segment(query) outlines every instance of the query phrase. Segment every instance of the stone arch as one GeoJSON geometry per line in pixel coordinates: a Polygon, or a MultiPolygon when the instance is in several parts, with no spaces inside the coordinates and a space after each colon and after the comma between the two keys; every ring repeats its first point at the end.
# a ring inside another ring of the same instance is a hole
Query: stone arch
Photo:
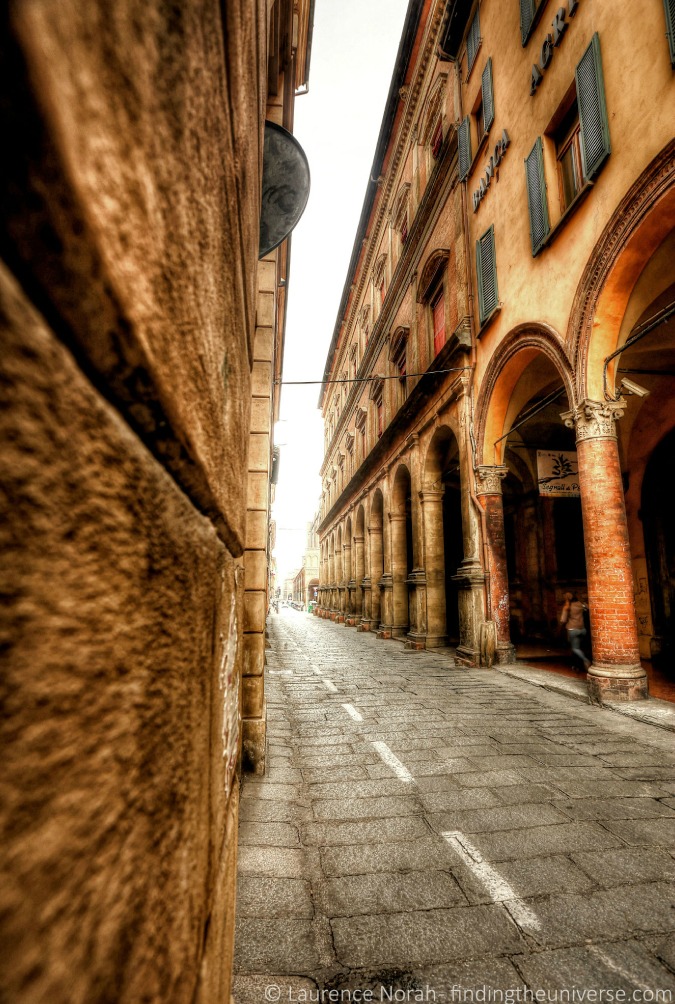
{"type": "Polygon", "coordinates": [[[424,265],[421,270],[418,285],[417,300],[421,303],[428,299],[437,282],[438,278],[446,267],[451,253],[449,249],[445,248],[437,248],[430,253],[424,265]]]}
{"type": "Polygon", "coordinates": [[[502,463],[503,449],[501,444],[494,445],[505,431],[512,402],[512,395],[526,367],[540,355],[548,359],[556,369],[564,386],[570,410],[576,406],[576,399],[573,369],[559,337],[553,329],[543,324],[534,323],[519,325],[506,335],[492,356],[482,381],[476,408],[476,465],[497,465],[502,463]]]}
{"type": "Polygon", "coordinates": [[[658,154],[625,195],[606,225],[584,270],[576,292],[569,320],[565,343],[567,357],[573,360],[576,373],[576,388],[578,399],[603,400],[602,375],[603,360],[618,347],[622,319],[633,289],[650,258],[675,227],[675,141],[672,141],[658,154]]]}

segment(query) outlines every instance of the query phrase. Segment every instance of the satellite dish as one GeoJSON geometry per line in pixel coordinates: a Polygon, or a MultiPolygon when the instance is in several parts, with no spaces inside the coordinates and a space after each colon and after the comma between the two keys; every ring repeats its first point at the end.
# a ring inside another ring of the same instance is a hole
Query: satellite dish
{"type": "Polygon", "coordinates": [[[267,121],[265,125],[263,163],[263,176],[259,244],[259,259],[263,258],[286,238],[296,226],[304,211],[308,199],[310,186],[310,173],[306,156],[301,146],[290,132],[277,124],[267,121]]]}

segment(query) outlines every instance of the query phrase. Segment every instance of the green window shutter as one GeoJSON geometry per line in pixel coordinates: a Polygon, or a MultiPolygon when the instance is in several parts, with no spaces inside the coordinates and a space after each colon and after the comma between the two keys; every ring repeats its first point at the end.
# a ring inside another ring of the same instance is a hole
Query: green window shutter
{"type": "Polygon", "coordinates": [[[471,23],[467,37],[467,75],[471,71],[480,43],[480,31],[479,12],[478,8],[471,23]]]}
{"type": "Polygon", "coordinates": [[[470,123],[468,115],[459,126],[458,134],[459,156],[459,180],[462,181],[467,177],[471,164],[472,159],[470,123]]]}
{"type": "Polygon", "coordinates": [[[482,74],[482,97],[483,113],[484,131],[488,131],[494,119],[494,97],[493,84],[492,61],[490,56],[482,74]]]}
{"type": "Polygon", "coordinates": [[[534,0],[520,0],[520,36],[524,46],[530,36],[530,29],[534,20],[536,8],[534,0]]]}
{"type": "Polygon", "coordinates": [[[582,156],[582,164],[584,179],[589,180],[595,176],[611,151],[607,114],[606,110],[599,37],[596,32],[576,69],[576,84],[580,121],[580,141],[582,156]]]}
{"type": "Polygon", "coordinates": [[[671,62],[671,66],[675,67],[675,0],[664,0],[664,4],[666,23],[666,33],[668,38],[671,62]]]}
{"type": "Polygon", "coordinates": [[[541,137],[538,137],[531,151],[525,161],[532,253],[534,257],[537,253],[550,230],[543,162],[543,149],[541,137]]]}
{"type": "Polygon", "coordinates": [[[491,226],[478,240],[476,244],[476,263],[478,282],[479,316],[480,325],[482,326],[498,305],[498,294],[494,234],[494,226],[491,226]]]}

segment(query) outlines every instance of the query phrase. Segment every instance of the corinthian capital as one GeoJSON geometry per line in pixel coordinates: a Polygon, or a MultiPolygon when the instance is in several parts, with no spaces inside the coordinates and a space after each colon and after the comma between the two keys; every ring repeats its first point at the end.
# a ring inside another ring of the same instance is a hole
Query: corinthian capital
{"type": "Polygon", "coordinates": [[[492,466],[483,465],[476,467],[477,482],[476,495],[502,495],[502,480],[506,477],[508,470],[505,465],[496,465],[492,466]]]}
{"type": "Polygon", "coordinates": [[[602,402],[586,399],[580,403],[576,409],[562,414],[561,417],[568,428],[575,429],[577,442],[592,439],[616,439],[616,421],[621,418],[627,406],[624,398],[618,401],[602,402]]]}

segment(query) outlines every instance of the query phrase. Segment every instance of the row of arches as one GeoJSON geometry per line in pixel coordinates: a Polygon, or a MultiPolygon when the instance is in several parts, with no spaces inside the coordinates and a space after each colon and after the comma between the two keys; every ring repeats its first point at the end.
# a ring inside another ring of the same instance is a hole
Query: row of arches
{"type": "Polygon", "coordinates": [[[563,335],[544,324],[520,324],[499,342],[480,377],[445,415],[404,448],[392,465],[372,480],[369,490],[323,536],[319,602],[324,615],[404,640],[413,647],[453,645],[466,661],[479,662],[484,625],[496,633],[496,657],[504,662],[534,646],[565,647],[558,616],[566,593],[574,593],[589,604],[593,661],[588,680],[595,699],[630,699],[647,694],[646,671],[660,666],[671,674],[675,643],[675,535],[669,513],[675,456],[675,284],[671,265],[675,257],[674,144],[669,144],[625,197],[600,239],[584,273],[563,335]],[[543,456],[572,469],[574,485],[557,493],[544,487],[559,476],[542,477],[543,456]]]}

